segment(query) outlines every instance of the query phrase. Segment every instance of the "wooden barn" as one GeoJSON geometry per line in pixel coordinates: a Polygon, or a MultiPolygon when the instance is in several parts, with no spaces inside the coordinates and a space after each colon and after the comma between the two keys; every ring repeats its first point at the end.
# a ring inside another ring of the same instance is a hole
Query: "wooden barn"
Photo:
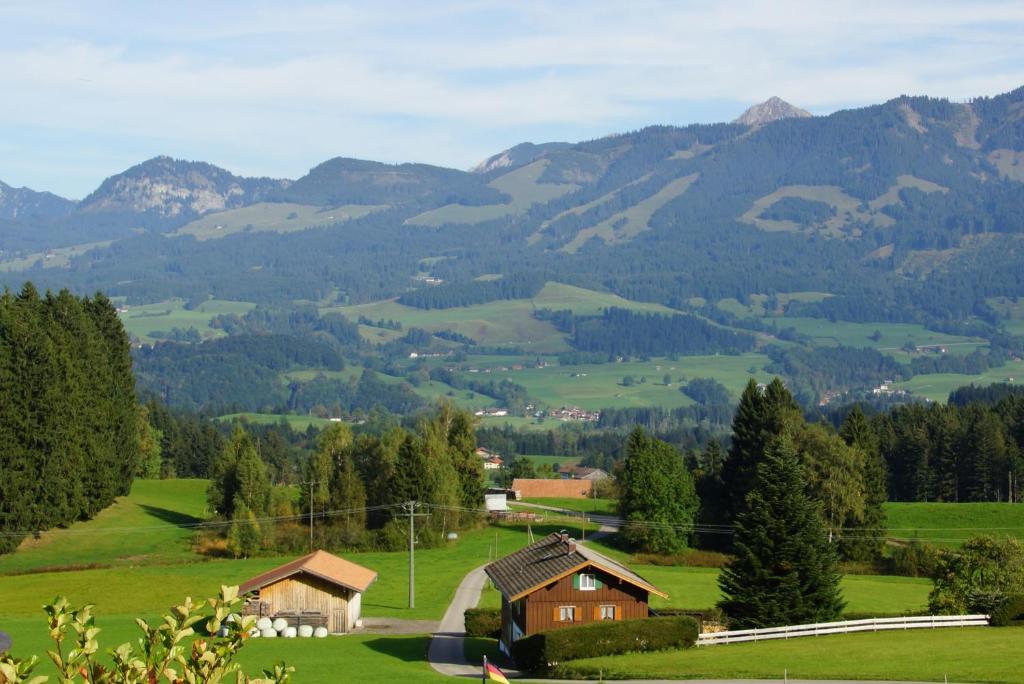
{"type": "Polygon", "coordinates": [[[340,558],[321,549],[248,580],[239,587],[242,595],[253,594],[246,601],[246,613],[274,618],[283,617],[293,625],[307,624],[326,627],[330,633],[346,633],[352,630],[360,618],[362,594],[377,577],[377,572],[340,558]]]}
{"type": "Polygon", "coordinates": [[[486,573],[502,596],[502,618],[500,646],[508,655],[513,641],[538,632],[600,620],[619,620],[649,617],[648,601],[650,593],[667,598],[664,593],[623,565],[570,539],[567,535],[555,533],[487,566],[486,573]]]}

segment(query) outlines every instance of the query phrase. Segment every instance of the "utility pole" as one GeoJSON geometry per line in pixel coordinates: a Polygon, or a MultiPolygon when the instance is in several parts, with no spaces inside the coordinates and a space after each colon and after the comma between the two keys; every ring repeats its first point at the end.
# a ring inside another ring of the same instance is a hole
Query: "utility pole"
{"type": "Polygon", "coordinates": [[[310,518],[309,535],[309,550],[311,554],[313,551],[314,524],[313,519],[313,483],[312,479],[309,483],[310,488],[309,495],[310,518]]]}
{"type": "Polygon", "coordinates": [[[408,606],[410,609],[415,607],[415,572],[414,549],[415,544],[414,521],[415,517],[430,515],[426,513],[415,513],[416,508],[420,505],[415,501],[409,501],[401,505],[407,513],[409,517],[409,576],[408,599],[408,606]]]}

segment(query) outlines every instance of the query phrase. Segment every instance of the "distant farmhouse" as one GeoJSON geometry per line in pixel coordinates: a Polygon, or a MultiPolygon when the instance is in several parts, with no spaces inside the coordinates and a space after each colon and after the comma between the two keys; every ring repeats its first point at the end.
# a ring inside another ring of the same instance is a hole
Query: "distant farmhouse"
{"type": "Polygon", "coordinates": [[[539,632],[588,622],[645,618],[649,616],[648,600],[651,593],[667,599],[667,595],[625,566],[570,539],[567,535],[555,533],[487,566],[485,571],[502,596],[500,648],[508,655],[511,651],[511,644],[518,639],[539,632]]]}
{"type": "Polygon", "coordinates": [[[526,498],[586,498],[591,496],[594,480],[560,479],[546,479],[518,478],[513,480],[512,489],[515,493],[515,498],[519,499],[526,498]]]}
{"type": "Polygon", "coordinates": [[[611,476],[605,471],[598,468],[579,466],[564,466],[559,469],[559,474],[562,479],[589,480],[593,481],[608,480],[611,476]]]}
{"type": "Polygon", "coordinates": [[[504,462],[500,454],[485,448],[481,447],[476,449],[475,453],[483,462],[483,466],[484,470],[498,470],[502,468],[504,462]]]}
{"type": "Polygon", "coordinates": [[[319,550],[248,580],[239,587],[240,594],[253,594],[246,600],[245,613],[274,618],[281,617],[296,625],[305,624],[326,627],[330,633],[346,633],[352,631],[360,619],[362,594],[377,578],[376,572],[324,551],[319,550]]]}

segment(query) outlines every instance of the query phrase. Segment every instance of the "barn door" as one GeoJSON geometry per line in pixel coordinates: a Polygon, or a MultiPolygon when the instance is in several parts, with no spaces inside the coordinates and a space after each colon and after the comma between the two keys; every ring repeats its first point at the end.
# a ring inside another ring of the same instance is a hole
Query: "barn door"
{"type": "Polygon", "coordinates": [[[330,620],[330,631],[333,633],[347,633],[348,631],[346,619],[346,612],[345,608],[334,608],[331,613],[330,620]]]}

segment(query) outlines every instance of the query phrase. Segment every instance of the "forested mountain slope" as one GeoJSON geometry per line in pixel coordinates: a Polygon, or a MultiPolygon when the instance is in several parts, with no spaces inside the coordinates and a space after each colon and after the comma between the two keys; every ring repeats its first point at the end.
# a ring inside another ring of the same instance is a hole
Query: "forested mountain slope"
{"type": "Polygon", "coordinates": [[[697,298],[716,300],[799,291],[828,293],[822,301],[789,304],[799,314],[855,320],[943,321],[992,317],[985,298],[1024,295],[1024,269],[1019,268],[1024,225],[1024,89],[963,104],[923,97],[902,97],[880,105],[817,117],[787,118],[758,125],[728,124],[653,127],[576,144],[522,145],[488,159],[474,173],[419,164],[392,164],[333,158],[293,181],[242,178],[207,164],[155,158],[108,180],[66,216],[9,217],[0,238],[3,281],[14,286],[28,278],[43,285],[103,291],[138,302],[207,295],[243,301],[359,303],[404,294],[442,280],[451,288],[473,288],[476,278],[518,277],[542,282],[554,273],[560,281],[684,309],[697,298]],[[72,249],[69,257],[50,264],[44,257],[55,249],[72,249]]]}

